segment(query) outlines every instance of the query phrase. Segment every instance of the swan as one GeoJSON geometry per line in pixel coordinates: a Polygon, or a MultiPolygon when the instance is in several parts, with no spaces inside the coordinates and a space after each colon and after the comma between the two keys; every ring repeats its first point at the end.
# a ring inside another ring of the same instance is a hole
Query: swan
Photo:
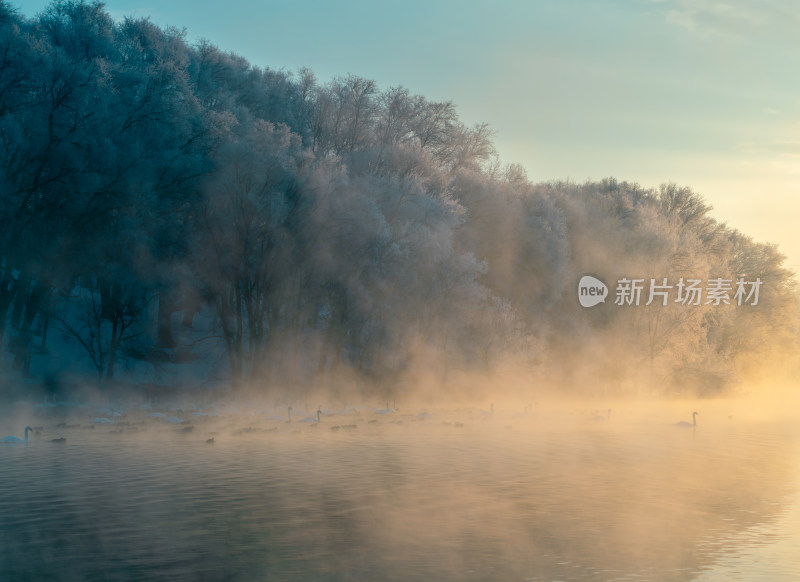
{"type": "Polygon", "coordinates": [[[692,414],[693,421],[690,423],[686,421],[681,421],[675,424],[675,426],[680,427],[692,427],[692,428],[696,427],[696,417],[699,413],[695,411],[692,414]]]}
{"type": "Polygon", "coordinates": [[[377,408],[373,410],[379,414],[387,414],[391,413],[395,411],[395,409],[390,407],[388,401],[386,403],[386,408],[384,409],[377,408]]]}
{"type": "Polygon", "coordinates": [[[291,422],[292,418],[291,419],[293,409],[292,406],[288,406],[287,413],[287,417],[282,417],[281,415],[275,414],[270,416],[270,420],[278,422],[291,422]]]}
{"type": "Polygon", "coordinates": [[[610,419],[610,414],[612,410],[608,408],[606,416],[598,415],[593,418],[593,420],[598,421],[605,421],[610,419]]]}
{"type": "Polygon", "coordinates": [[[195,407],[195,410],[192,414],[193,417],[214,417],[218,416],[218,412],[216,410],[217,404],[212,404],[205,409],[199,407],[195,407]]]}
{"type": "Polygon", "coordinates": [[[15,436],[7,436],[1,439],[0,438],[0,442],[5,443],[28,443],[28,431],[33,431],[32,427],[26,426],[25,431],[25,438],[23,439],[19,437],[15,436]]]}
{"type": "Polygon", "coordinates": [[[175,415],[168,417],[163,418],[164,422],[175,424],[180,424],[184,422],[182,417],[183,411],[182,409],[178,409],[175,411],[175,415]]]}
{"type": "Polygon", "coordinates": [[[311,416],[303,419],[299,422],[304,422],[319,423],[321,420],[321,412],[322,414],[321,407],[316,411],[316,417],[311,416]]]}

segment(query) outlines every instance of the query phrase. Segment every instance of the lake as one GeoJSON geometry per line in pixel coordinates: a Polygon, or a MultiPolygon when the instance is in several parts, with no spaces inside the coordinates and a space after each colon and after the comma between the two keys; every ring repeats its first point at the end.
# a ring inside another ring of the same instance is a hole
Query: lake
{"type": "Polygon", "coordinates": [[[100,413],[90,408],[44,407],[8,415],[0,425],[4,434],[22,435],[26,423],[39,428],[27,444],[0,445],[0,580],[203,580],[207,581],[312,580],[594,580],[800,580],[800,431],[791,420],[742,420],[722,404],[696,403],[688,408],[615,404],[611,416],[577,405],[543,403],[536,411],[497,405],[494,410],[417,408],[388,412],[368,409],[323,415],[320,423],[285,422],[271,415],[287,410],[218,408],[183,414],[184,424],[171,424],[133,405],[106,424],[93,422],[100,413]],[[700,412],[697,428],[677,428],[674,421],[691,419],[692,408],[700,412]]]}

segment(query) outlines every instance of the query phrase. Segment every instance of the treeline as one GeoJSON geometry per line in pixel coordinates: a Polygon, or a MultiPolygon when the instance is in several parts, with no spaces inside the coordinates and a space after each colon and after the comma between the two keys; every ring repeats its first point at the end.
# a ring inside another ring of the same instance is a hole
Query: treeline
{"type": "Polygon", "coordinates": [[[35,18],[27,18],[0,0],[0,336],[8,361],[25,374],[39,373],[32,356],[46,353],[54,332],[78,345],[103,384],[126,374],[119,362],[169,362],[188,347],[176,342],[176,328],[202,309],[214,314],[213,334],[224,348],[226,372],[234,385],[258,387],[335,384],[340,377],[386,388],[424,378],[445,384],[503,368],[558,382],[566,390],[584,390],[589,384],[635,391],[641,378],[655,380],[660,390],[713,393],[733,384],[744,370],[777,349],[796,349],[796,301],[792,278],[775,246],[760,244],[714,220],[700,195],[671,184],[653,190],[610,179],[599,183],[531,183],[520,167],[500,165],[487,125],[465,126],[451,102],[434,102],[398,86],[381,91],[374,82],[351,75],[320,84],[308,70],[292,73],[259,68],[206,42],[190,45],[180,30],[159,28],[146,19],[112,20],[101,3],[56,1],[35,18]],[[762,283],[758,304],[614,306],[613,285],[619,278],[738,279],[762,283]],[[577,301],[577,281],[587,272],[605,278],[611,294],[604,305],[585,310],[577,301]]]}

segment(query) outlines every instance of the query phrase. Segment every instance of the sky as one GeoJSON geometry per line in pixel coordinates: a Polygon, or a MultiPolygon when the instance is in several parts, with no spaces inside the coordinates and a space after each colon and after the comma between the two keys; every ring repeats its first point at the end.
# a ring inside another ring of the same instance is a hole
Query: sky
{"type": "MultiPolygon", "coordinates": [[[[374,80],[383,88],[401,85],[432,100],[452,100],[465,123],[490,123],[502,162],[522,164],[532,181],[569,180],[579,183],[611,176],[650,187],[671,181],[694,189],[714,207],[713,217],[763,242],[776,243],[787,257],[787,266],[800,273],[800,73],[796,59],[800,52],[800,14],[794,0],[535,0],[476,2],[471,0],[341,1],[265,0],[108,0],[105,7],[114,18],[149,17],[156,24],[184,29],[190,43],[203,38],[225,50],[244,56],[254,65],[292,71],[308,66],[322,82],[351,73],[374,80]]],[[[34,16],[50,3],[44,0],[10,0],[25,16],[34,16]]]]}

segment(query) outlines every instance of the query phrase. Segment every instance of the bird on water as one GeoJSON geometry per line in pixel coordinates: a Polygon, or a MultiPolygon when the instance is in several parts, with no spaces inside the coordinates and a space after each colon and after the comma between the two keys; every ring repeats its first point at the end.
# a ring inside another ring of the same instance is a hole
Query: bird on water
{"type": "Polygon", "coordinates": [[[685,427],[683,428],[692,427],[692,428],[696,427],[696,417],[699,413],[695,411],[691,414],[693,419],[691,423],[687,421],[681,421],[675,424],[675,426],[680,427],[685,427]]]}
{"type": "Polygon", "coordinates": [[[603,421],[610,420],[610,415],[612,411],[612,409],[608,409],[607,413],[604,417],[603,415],[598,415],[594,416],[593,420],[598,421],[603,421]]]}
{"type": "Polygon", "coordinates": [[[25,439],[15,436],[7,436],[1,439],[0,438],[0,442],[5,443],[28,443],[28,432],[34,430],[30,427],[26,426],[24,434],[25,434],[25,439]]]}
{"type": "Polygon", "coordinates": [[[321,408],[320,406],[316,412],[316,416],[310,416],[303,419],[299,422],[311,423],[315,423],[316,424],[320,423],[321,419],[321,408]]]}

